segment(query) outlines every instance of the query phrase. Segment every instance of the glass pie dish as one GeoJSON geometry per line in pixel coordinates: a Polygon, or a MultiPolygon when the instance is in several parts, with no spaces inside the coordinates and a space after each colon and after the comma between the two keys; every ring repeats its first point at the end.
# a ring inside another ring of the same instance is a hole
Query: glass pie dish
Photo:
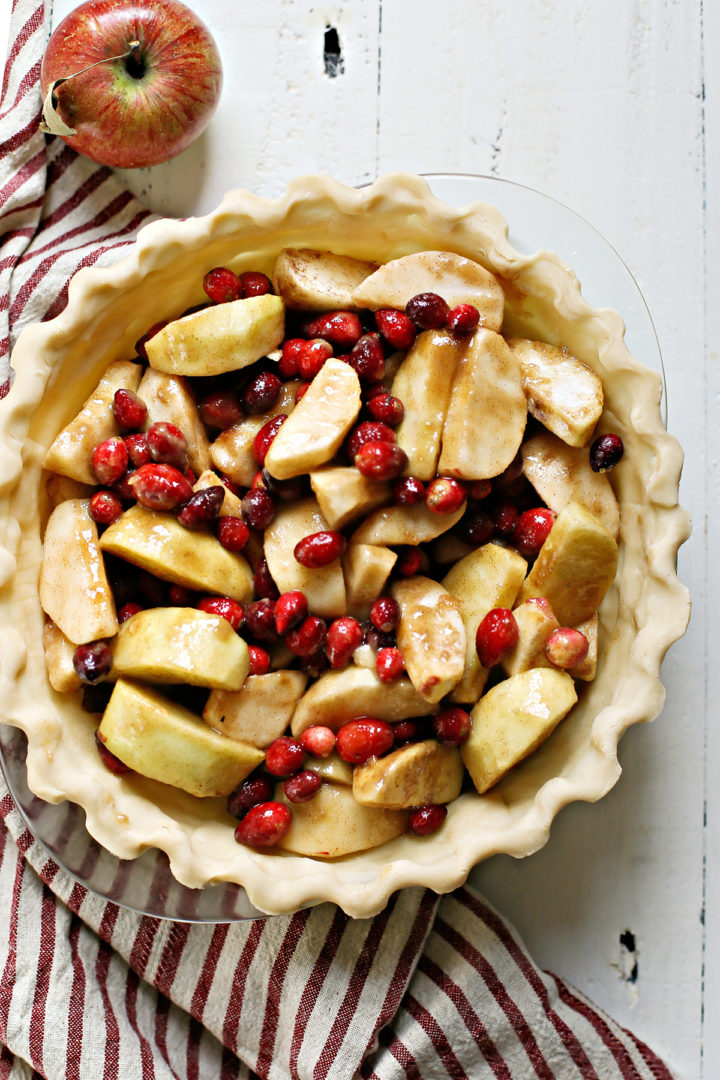
{"type": "MultiPolygon", "coordinates": [[[[159,221],[143,229],[131,254],[110,268],[83,270],[72,280],[67,310],[50,323],[25,329],[12,356],[17,378],[0,415],[1,488],[0,696],[3,720],[26,733],[28,789],[47,804],[73,803],[84,810],[88,833],[118,860],[132,860],[151,848],[165,853],[174,879],[187,889],[220,888],[230,919],[262,911],[279,914],[322,899],[336,902],[353,917],[366,917],[382,909],[392,892],[407,885],[424,885],[443,893],[461,884],[475,863],[497,852],[526,856],[546,843],[553,818],[567,802],[600,799],[618,779],[617,743],[628,725],[655,717],[663,704],[660,662],[687,624],[689,598],[675,576],[675,553],[689,531],[687,517],[677,504],[682,453],[661,423],[661,376],[637,363],[626,348],[622,318],[615,311],[592,309],[582,295],[577,277],[559,258],[544,251],[522,255],[511,246],[504,218],[483,202],[457,210],[436,199],[420,178],[391,174],[359,192],[322,177],[300,178],[277,200],[232,191],[213,215],[183,222],[159,221]],[[277,252],[287,246],[320,248],[380,263],[419,250],[450,250],[483,263],[502,282],[506,303],[504,332],[566,346],[601,377],[605,393],[604,421],[624,439],[627,459],[612,479],[621,510],[620,557],[616,578],[600,608],[600,650],[597,679],[585,687],[579,703],[544,745],[483,796],[466,792],[454,801],[440,833],[430,837],[401,836],[377,848],[328,861],[276,851],[262,852],[239,846],[217,799],[201,800],[152,781],[114,776],[103,767],[94,748],[94,724],[75,699],[54,693],[46,680],[42,643],[43,617],[36,590],[47,511],[42,465],[45,450],[76,411],[111,360],[133,356],[133,344],[159,316],[172,319],[201,299],[202,275],[213,266],[270,271],[277,252]],[[249,908],[234,907],[223,882],[244,888],[249,908]]],[[[191,917],[191,904],[184,904],[181,917],[191,917]]]]}

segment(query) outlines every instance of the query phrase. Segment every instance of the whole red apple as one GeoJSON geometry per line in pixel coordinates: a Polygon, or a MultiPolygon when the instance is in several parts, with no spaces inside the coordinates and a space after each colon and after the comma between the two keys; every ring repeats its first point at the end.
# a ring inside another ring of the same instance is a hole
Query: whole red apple
{"type": "Polygon", "coordinates": [[[61,136],[67,144],[98,163],[127,168],[155,165],[185,150],[205,127],[216,106],[222,85],[221,62],[215,41],[204,23],[178,0],[89,0],[70,13],[52,34],[40,68],[43,98],[55,80],[70,76],[93,64],[97,65],[59,85],[55,91],[57,113],[68,127],[76,129],[76,134],[61,136]]]}

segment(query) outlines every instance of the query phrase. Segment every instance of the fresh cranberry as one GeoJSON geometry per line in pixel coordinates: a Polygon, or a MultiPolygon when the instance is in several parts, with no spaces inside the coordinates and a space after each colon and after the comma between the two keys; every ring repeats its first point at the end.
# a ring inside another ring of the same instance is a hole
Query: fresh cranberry
{"type": "Polygon", "coordinates": [[[345,311],[335,311],[326,313],[312,318],[304,324],[303,329],[309,338],[322,338],[331,343],[334,347],[342,350],[351,349],[362,335],[362,327],[358,315],[353,312],[345,311]]]}
{"type": "Polygon", "coordinates": [[[449,707],[437,713],[433,719],[433,728],[435,736],[438,742],[451,746],[460,746],[467,740],[472,724],[471,716],[464,710],[458,707],[449,707]]]}
{"type": "Polygon", "coordinates": [[[326,654],[332,668],[337,669],[346,667],[355,651],[363,642],[363,629],[357,620],[347,615],[336,619],[330,624],[327,634],[326,654]]]}
{"type": "Polygon", "coordinates": [[[299,738],[306,752],[321,759],[328,758],[335,748],[336,740],[336,735],[329,727],[322,725],[313,725],[305,730],[299,738]]]}
{"type": "MultiPolygon", "coordinates": [[[[195,606],[195,594],[187,588],[178,584],[171,584],[168,590],[168,601],[171,606],[188,607],[195,606]]],[[[161,606],[159,602],[157,606],[161,606]]]]}
{"type": "Polygon", "coordinates": [[[322,785],[322,780],[319,774],[312,770],[307,769],[299,771],[284,781],[283,787],[285,796],[290,802],[295,804],[308,802],[316,795],[322,785]]]}
{"type": "Polygon", "coordinates": [[[73,655],[73,668],[83,683],[93,683],[97,682],[108,674],[112,666],[112,652],[107,642],[99,640],[77,646],[73,655]]]}
{"type": "Polygon", "coordinates": [[[495,524],[493,517],[487,511],[470,506],[454,530],[455,534],[466,543],[477,547],[487,543],[493,535],[495,524]]]}
{"type": "Polygon", "coordinates": [[[101,484],[111,486],[118,482],[126,471],[128,466],[128,452],[123,438],[113,436],[103,441],[94,448],[91,460],[91,469],[101,484]]]}
{"type": "Polygon", "coordinates": [[[279,414],[267,421],[260,429],[255,437],[253,445],[253,453],[256,460],[260,466],[264,465],[265,458],[272,442],[283,424],[287,418],[287,414],[279,414]]]}
{"type": "Polygon", "coordinates": [[[261,371],[247,384],[243,392],[242,403],[247,413],[252,414],[260,414],[271,410],[277,401],[282,388],[282,382],[278,375],[267,371],[261,371]]]}
{"type": "Polygon", "coordinates": [[[587,656],[589,645],[587,637],[579,630],[567,627],[561,627],[553,631],[549,636],[545,644],[545,655],[553,666],[563,669],[572,668],[587,656]]]}
{"type": "Polygon", "coordinates": [[[275,607],[275,602],[267,597],[250,603],[245,610],[245,619],[248,630],[256,638],[261,641],[272,644],[276,641],[278,636],[276,631],[274,611],[275,607]]]}
{"type": "Polygon", "coordinates": [[[398,558],[394,568],[395,572],[402,577],[411,577],[418,573],[422,565],[423,559],[422,553],[418,548],[408,545],[403,545],[398,550],[398,558]]]}
{"type": "Polygon", "coordinates": [[[163,511],[173,510],[190,499],[193,494],[192,486],[182,472],[168,464],[159,463],[143,465],[134,472],[129,482],[134,496],[141,505],[152,510],[163,511]]]}
{"type": "Polygon", "coordinates": [[[426,805],[414,808],[410,811],[408,818],[408,830],[418,836],[427,836],[437,831],[443,823],[447,815],[447,809],[444,805],[432,804],[426,805]]]}
{"type": "Polygon", "coordinates": [[[250,529],[244,520],[240,517],[229,515],[225,515],[218,518],[216,531],[219,543],[228,551],[239,552],[244,549],[248,542],[250,534],[250,529]]]}
{"type": "Polygon", "coordinates": [[[521,555],[528,559],[532,559],[536,557],[549,534],[551,530],[556,516],[553,511],[545,508],[534,508],[525,511],[519,516],[512,534],[513,544],[521,555]]]}
{"type": "Polygon", "coordinates": [[[377,598],[370,607],[369,618],[372,625],[382,632],[387,633],[394,631],[398,625],[400,617],[400,610],[398,602],[391,596],[385,595],[377,598]]]}
{"type": "Polygon", "coordinates": [[[268,801],[252,807],[238,824],[234,833],[235,840],[239,843],[252,847],[269,847],[278,843],[286,834],[290,827],[292,819],[291,811],[285,804],[274,801],[268,801]]]}
{"type": "Polygon", "coordinates": [[[498,664],[516,645],[518,640],[518,624],[511,610],[504,608],[496,608],[488,612],[479,624],[476,634],[476,648],[481,664],[486,668],[491,668],[498,664]]]}
{"type": "Polygon", "coordinates": [[[162,329],[167,325],[168,320],[161,320],[151,326],[145,334],[141,336],[135,344],[135,351],[140,357],[147,361],[148,359],[146,348],[147,342],[157,334],[162,329]]]}
{"type": "Polygon", "coordinates": [[[342,555],[346,548],[347,542],[344,536],[339,531],[321,531],[303,537],[294,547],[294,556],[297,562],[308,569],[318,569],[334,562],[342,555]]]}
{"type": "Polygon", "coordinates": [[[400,651],[395,647],[387,647],[379,650],[376,659],[375,668],[378,679],[384,683],[390,683],[396,681],[402,674],[405,668],[404,660],[400,651]]]}
{"type": "Polygon", "coordinates": [[[182,431],[173,424],[161,420],[151,425],[146,434],[146,439],[150,455],[154,462],[171,465],[178,469],[183,470],[187,467],[187,441],[182,431]]]}
{"type": "Polygon", "coordinates": [[[369,717],[361,717],[342,724],[337,734],[336,746],[339,757],[351,764],[363,764],[371,758],[382,755],[392,747],[394,740],[393,728],[385,721],[369,717]]]}
{"type": "Polygon", "coordinates": [[[269,599],[276,601],[280,595],[276,584],[271,575],[266,558],[261,558],[257,565],[253,577],[253,585],[254,591],[257,597],[263,599],[269,599]]]}
{"type": "Polygon", "coordinates": [[[374,331],[360,337],[350,352],[348,361],[362,382],[371,382],[382,379],[385,373],[385,358],[380,335],[374,331]]]}
{"type": "Polygon", "coordinates": [[[417,738],[420,732],[418,721],[410,719],[409,720],[401,721],[393,724],[393,731],[395,744],[400,745],[413,740],[417,738]]]}
{"type": "Polygon", "coordinates": [[[128,457],[128,464],[136,468],[151,462],[150,454],[147,443],[146,437],[144,433],[133,433],[124,436],[123,440],[127,449],[128,457]]]}
{"type": "Polygon", "coordinates": [[[307,656],[301,657],[300,656],[298,666],[309,678],[316,679],[330,669],[330,663],[323,648],[316,650],[307,656]]]}
{"type": "Polygon", "coordinates": [[[197,530],[209,527],[217,520],[225,495],[225,491],[222,485],[215,485],[197,490],[182,507],[178,515],[178,519],[183,526],[192,530],[197,530]]]}
{"type": "Polygon", "coordinates": [[[272,476],[264,467],[261,472],[262,483],[271,496],[282,501],[296,500],[308,494],[308,482],[306,474],[281,480],[272,476]]]}
{"type": "Polygon", "coordinates": [[[275,739],[265,750],[265,766],[272,775],[282,777],[288,777],[302,768],[305,757],[305,751],[300,741],[289,736],[282,735],[275,739]]]}
{"type": "Polygon", "coordinates": [[[243,518],[250,528],[259,531],[264,531],[271,523],[275,515],[275,504],[271,496],[265,491],[256,489],[247,492],[241,502],[243,518]]]}
{"type": "Polygon", "coordinates": [[[363,638],[363,643],[370,646],[376,653],[383,648],[394,647],[396,643],[396,639],[394,633],[381,631],[371,625],[365,628],[363,638]]]}
{"type": "Polygon", "coordinates": [[[428,508],[436,514],[447,515],[455,513],[460,509],[467,497],[467,491],[465,485],[455,479],[448,477],[436,477],[428,486],[426,493],[425,503],[428,508]]]}
{"type": "Polygon", "coordinates": [[[519,450],[512,462],[507,466],[505,470],[496,477],[494,482],[496,487],[504,491],[513,487],[523,474],[523,464],[522,455],[519,450]]]}
{"type": "Polygon", "coordinates": [[[272,283],[267,275],[258,271],[245,271],[240,276],[240,294],[242,298],[264,295],[272,292],[272,283]]]}
{"type": "Polygon", "coordinates": [[[267,490],[267,486],[264,477],[266,470],[260,469],[255,474],[252,480],[250,487],[251,490],[267,490]]]}
{"type": "Polygon", "coordinates": [[[253,807],[271,799],[273,788],[271,781],[264,775],[245,779],[228,797],[227,804],[227,811],[234,817],[241,818],[253,807]]]}
{"type": "Polygon", "coordinates": [[[386,393],[376,395],[367,402],[367,410],[374,419],[387,424],[392,427],[396,427],[403,421],[405,410],[401,399],[386,393]]]}
{"type": "Polygon", "coordinates": [[[103,490],[95,493],[91,498],[89,504],[89,512],[92,519],[99,525],[108,526],[120,517],[123,509],[121,500],[117,494],[111,491],[103,490]]]}
{"type": "Polygon", "coordinates": [[[375,312],[375,319],[377,327],[383,337],[392,348],[398,350],[404,350],[410,348],[414,343],[417,331],[414,323],[404,312],[393,309],[381,309],[375,312]]]}
{"type": "Polygon", "coordinates": [[[599,473],[605,472],[615,467],[623,457],[624,451],[624,445],[621,437],[613,432],[597,437],[592,443],[590,449],[590,464],[593,471],[599,473]]]}
{"type": "Polygon", "coordinates": [[[398,480],[393,489],[393,501],[399,505],[416,505],[425,501],[426,489],[425,484],[418,478],[411,476],[398,480]]]}
{"type": "Polygon", "coordinates": [[[331,344],[322,338],[314,338],[306,342],[298,360],[298,371],[303,379],[310,381],[318,374],[328,359],[333,356],[333,348],[331,344]]]}
{"type": "Polygon", "coordinates": [[[294,398],[295,404],[298,404],[300,400],[304,397],[306,393],[309,389],[311,384],[308,382],[302,382],[297,388],[295,392],[294,398]]]}
{"type": "Polygon", "coordinates": [[[472,480],[467,483],[468,498],[479,501],[488,497],[492,490],[492,482],[488,479],[472,480]]]}
{"type": "Polygon", "coordinates": [[[263,675],[269,673],[271,666],[271,659],[269,653],[264,649],[256,645],[248,645],[248,651],[250,664],[249,675],[263,675]]]}
{"type": "Polygon", "coordinates": [[[517,507],[514,503],[503,501],[494,506],[494,516],[495,530],[501,538],[509,540],[512,539],[517,521],[519,517],[519,512],[517,507]]]}
{"type": "Polygon", "coordinates": [[[407,466],[408,460],[407,455],[401,447],[387,442],[377,441],[364,443],[354,458],[354,463],[359,472],[366,477],[380,481],[388,481],[398,478],[407,466]]]}
{"type": "Polygon", "coordinates": [[[415,295],[407,302],[405,311],[407,315],[417,327],[423,330],[444,328],[447,324],[449,308],[444,299],[432,291],[415,295]]]}
{"type": "Polygon", "coordinates": [[[474,305],[468,304],[461,304],[449,311],[447,321],[448,329],[457,333],[464,334],[472,333],[478,327],[480,315],[478,309],[474,305]]]}
{"type": "Polygon", "coordinates": [[[130,768],[108,749],[99,730],[96,730],[95,735],[96,746],[100,757],[106,767],[112,772],[117,775],[123,775],[131,771],[130,768]]]}
{"type": "Polygon", "coordinates": [[[392,428],[383,423],[375,421],[363,421],[352,430],[348,438],[346,446],[348,455],[353,460],[363,445],[369,442],[385,442],[393,444],[396,442],[396,435],[392,428]]]}
{"type": "Polygon", "coordinates": [[[197,603],[197,608],[206,613],[224,618],[231,626],[236,632],[243,625],[244,613],[242,605],[234,599],[227,597],[204,597],[197,603]]]}
{"type": "Polygon", "coordinates": [[[132,602],[127,602],[118,609],[117,616],[118,623],[121,625],[133,616],[144,610],[140,604],[132,602]]]}
{"type": "Polygon", "coordinates": [[[223,267],[215,267],[203,276],[203,288],[209,299],[215,303],[222,303],[236,300],[240,298],[241,294],[240,282],[236,274],[230,269],[223,267]]]}
{"type": "Polygon", "coordinates": [[[275,626],[278,634],[283,636],[306,617],[308,613],[308,603],[305,594],[299,590],[291,590],[280,595],[275,604],[275,626]]]}
{"type": "Polygon", "coordinates": [[[238,395],[234,390],[225,389],[211,392],[203,397],[198,404],[198,408],[201,419],[208,427],[225,430],[242,420],[243,414],[238,395]]]}
{"type": "Polygon", "coordinates": [[[123,503],[135,501],[135,496],[130,483],[136,471],[132,469],[127,471],[113,487],[113,491],[116,493],[123,503]]]}
{"type": "Polygon", "coordinates": [[[147,417],[147,406],[134,392],[124,388],[120,388],[115,392],[113,400],[113,414],[118,427],[123,431],[133,431],[141,428],[147,417]]]}
{"type": "Polygon", "coordinates": [[[278,372],[281,378],[286,380],[292,378],[298,374],[300,357],[306,345],[306,340],[302,338],[292,338],[285,341],[282,346],[282,353],[281,358],[278,363],[278,372]]]}
{"type": "Polygon", "coordinates": [[[309,614],[301,623],[289,631],[285,636],[285,642],[288,648],[296,655],[302,658],[308,658],[321,652],[324,647],[327,636],[327,626],[323,619],[309,614]]]}
{"type": "Polygon", "coordinates": [[[379,381],[380,382],[367,383],[362,389],[362,398],[365,404],[369,404],[375,398],[381,396],[386,396],[388,393],[388,388],[384,383],[379,381]]]}

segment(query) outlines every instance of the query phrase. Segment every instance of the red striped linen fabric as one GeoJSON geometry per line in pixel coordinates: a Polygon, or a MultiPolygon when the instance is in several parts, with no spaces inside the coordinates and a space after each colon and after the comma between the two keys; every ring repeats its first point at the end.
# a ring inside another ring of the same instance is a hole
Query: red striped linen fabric
{"type": "MultiPolygon", "coordinates": [[[[520,1080],[672,1080],[674,1073],[648,1047],[557,976],[539,970],[512,929],[468,886],[442,898],[418,887],[402,891],[372,920],[352,920],[330,903],[283,917],[211,924],[170,921],[141,915],[99,897],[61,868],[34,837],[0,779],[0,1080],[255,1080],[352,1080],[442,1080],[449,1078],[520,1080]]],[[[69,278],[80,266],[107,264],[120,255],[150,216],[109,171],[77,156],[60,141],[40,134],[39,64],[48,34],[48,15],[41,0],[14,0],[0,107],[0,398],[7,394],[11,378],[10,349],[22,325],[54,316],[65,306],[69,278]]]]}

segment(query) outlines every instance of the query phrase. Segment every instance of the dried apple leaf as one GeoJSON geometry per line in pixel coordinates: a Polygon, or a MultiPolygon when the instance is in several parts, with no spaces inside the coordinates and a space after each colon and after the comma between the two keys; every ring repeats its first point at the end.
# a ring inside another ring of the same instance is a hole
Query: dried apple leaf
{"type": "Polygon", "coordinates": [[[38,129],[45,133],[61,136],[76,135],[77,131],[65,123],[56,108],[57,100],[55,93],[56,88],[64,82],[66,78],[60,78],[53,81],[49,87],[43,103],[42,118],[38,129]]]}

